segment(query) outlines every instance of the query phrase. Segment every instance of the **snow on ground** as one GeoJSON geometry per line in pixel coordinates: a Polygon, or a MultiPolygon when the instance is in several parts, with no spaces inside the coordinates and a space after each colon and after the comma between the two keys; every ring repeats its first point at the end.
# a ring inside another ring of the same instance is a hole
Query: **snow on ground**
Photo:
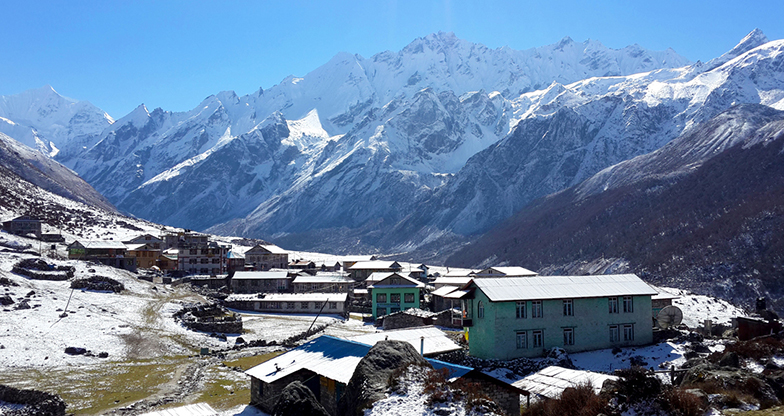
{"type": "Polygon", "coordinates": [[[658,287],[659,292],[664,292],[680,297],[673,300],[673,304],[681,309],[683,313],[683,323],[690,328],[696,328],[703,324],[706,319],[711,319],[714,324],[730,324],[733,317],[746,315],[745,310],[730,303],[724,300],[702,295],[697,295],[687,291],[674,288],[658,287]]]}

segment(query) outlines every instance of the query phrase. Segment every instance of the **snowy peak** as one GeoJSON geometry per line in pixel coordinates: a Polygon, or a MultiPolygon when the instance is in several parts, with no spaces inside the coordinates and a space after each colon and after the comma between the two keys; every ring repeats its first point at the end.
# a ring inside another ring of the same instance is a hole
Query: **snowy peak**
{"type": "Polygon", "coordinates": [[[751,50],[769,42],[768,38],[764,34],[760,29],[756,28],[747,35],[733,48],[719,57],[711,60],[707,63],[708,70],[713,69],[724,64],[733,59],[751,50]]]}

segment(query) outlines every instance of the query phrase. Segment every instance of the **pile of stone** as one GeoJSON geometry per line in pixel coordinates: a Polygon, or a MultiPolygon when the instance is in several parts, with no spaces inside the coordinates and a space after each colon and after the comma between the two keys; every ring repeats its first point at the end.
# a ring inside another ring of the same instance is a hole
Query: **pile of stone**
{"type": "Polygon", "coordinates": [[[240,315],[232,312],[220,305],[216,304],[198,305],[184,308],[174,314],[175,320],[179,320],[186,327],[192,330],[213,333],[226,333],[237,334],[242,333],[242,319],[240,315]]]}
{"type": "Polygon", "coordinates": [[[74,277],[75,268],[71,266],[59,266],[50,264],[43,260],[30,258],[22,260],[12,268],[12,272],[19,275],[25,276],[31,279],[38,280],[64,281],[74,277]]]}
{"type": "Polygon", "coordinates": [[[83,289],[101,291],[108,291],[116,293],[120,293],[125,289],[123,284],[113,279],[103,276],[98,275],[94,276],[91,276],[87,278],[77,279],[71,282],[71,288],[76,289],[83,289]]]}

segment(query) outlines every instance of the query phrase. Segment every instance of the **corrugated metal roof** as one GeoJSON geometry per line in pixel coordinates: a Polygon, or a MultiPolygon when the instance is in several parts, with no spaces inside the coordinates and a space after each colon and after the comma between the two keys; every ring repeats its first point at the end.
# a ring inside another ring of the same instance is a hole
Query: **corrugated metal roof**
{"type": "Polygon", "coordinates": [[[246,255],[248,251],[249,252],[253,253],[255,251],[260,251],[256,248],[260,248],[267,252],[271,254],[288,254],[288,251],[285,250],[275,245],[271,244],[268,245],[257,245],[246,251],[246,255]]]}
{"type": "Polygon", "coordinates": [[[383,261],[377,260],[375,261],[361,261],[356,263],[349,268],[349,270],[376,270],[393,269],[402,268],[397,262],[393,261],[383,261]]]}
{"type": "Polygon", "coordinates": [[[453,299],[459,299],[468,294],[471,293],[471,290],[455,290],[443,296],[444,298],[453,299]]]}
{"type": "Polygon", "coordinates": [[[384,279],[391,276],[392,275],[397,273],[394,272],[372,272],[365,280],[366,284],[371,284],[377,282],[379,282],[384,279]]]}
{"type": "Polygon", "coordinates": [[[634,274],[620,274],[617,275],[561,276],[509,277],[501,278],[484,278],[474,279],[473,283],[492,301],[535,300],[571,298],[585,298],[630,295],[654,295],[658,293],[634,274]]]}
{"type": "Polygon", "coordinates": [[[403,276],[397,273],[392,274],[404,280],[403,284],[398,284],[394,285],[387,282],[393,276],[388,276],[372,286],[368,286],[368,288],[384,288],[407,287],[412,287],[423,288],[426,286],[421,282],[409,277],[403,276]]]}
{"type": "Polygon", "coordinates": [[[442,297],[458,289],[458,287],[454,286],[444,286],[440,288],[432,292],[431,291],[431,295],[437,296],[441,296],[442,297]]]}
{"type": "Polygon", "coordinates": [[[214,416],[220,414],[209,405],[205,403],[198,403],[190,405],[156,411],[142,414],[141,416],[214,416]]]}
{"type": "Polygon", "coordinates": [[[263,297],[259,297],[259,294],[233,294],[227,297],[225,301],[283,301],[304,302],[308,302],[312,301],[317,302],[324,302],[328,301],[337,302],[345,302],[348,295],[347,293],[272,293],[270,294],[263,294],[263,297]]]}
{"type": "Polygon", "coordinates": [[[340,339],[325,335],[308,342],[286,353],[265,362],[248,370],[246,374],[259,379],[265,382],[270,383],[301,370],[306,369],[333,380],[347,384],[360,360],[369,352],[370,346],[356,342],[340,339]]]}
{"type": "Polygon", "coordinates": [[[337,275],[318,275],[314,276],[306,275],[302,275],[295,277],[292,283],[296,284],[301,283],[307,284],[308,283],[349,283],[354,282],[349,276],[337,275]]]}
{"type": "Polygon", "coordinates": [[[465,277],[439,277],[435,279],[432,283],[434,285],[447,285],[462,286],[468,283],[474,277],[467,276],[465,277]]]}
{"type": "Polygon", "coordinates": [[[596,393],[600,392],[603,382],[608,379],[617,380],[618,377],[610,375],[588,371],[568,369],[556,366],[551,366],[545,368],[518,381],[513,383],[513,386],[523,389],[540,396],[550,398],[556,398],[564,389],[582,384],[590,383],[596,393]]]}
{"type": "Polygon", "coordinates": [[[376,343],[385,339],[403,341],[407,342],[413,346],[417,352],[420,352],[421,346],[421,338],[425,337],[424,346],[424,355],[428,355],[454,351],[462,348],[452,341],[444,332],[437,328],[431,326],[406,329],[381,331],[374,333],[347,338],[353,341],[371,345],[375,345],[376,343]]]}
{"type": "Polygon", "coordinates": [[[237,271],[232,278],[232,280],[242,280],[251,279],[255,280],[276,279],[284,279],[288,277],[288,273],[285,271],[237,271]]]}
{"type": "Polygon", "coordinates": [[[428,360],[435,370],[440,370],[444,368],[448,370],[448,381],[452,382],[461,377],[474,370],[473,368],[450,363],[433,359],[428,359],[428,360]]]}
{"type": "Polygon", "coordinates": [[[519,266],[511,266],[507,267],[493,267],[474,273],[476,275],[488,275],[497,274],[504,275],[510,277],[534,276],[538,274],[537,273],[519,266]]]}
{"type": "Polygon", "coordinates": [[[126,249],[126,245],[124,243],[117,241],[95,240],[88,241],[78,241],[83,247],[91,249],[126,249]]]}

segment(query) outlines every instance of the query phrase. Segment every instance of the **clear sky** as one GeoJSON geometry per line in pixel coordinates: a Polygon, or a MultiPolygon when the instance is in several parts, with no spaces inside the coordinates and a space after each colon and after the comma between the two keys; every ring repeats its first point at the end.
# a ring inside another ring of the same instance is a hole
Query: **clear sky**
{"type": "Polygon", "coordinates": [[[706,61],[727,51],[752,29],[759,28],[772,40],[784,38],[784,0],[641,1],[568,1],[428,0],[298,1],[205,1],[89,0],[67,1],[7,0],[0,2],[0,95],[14,94],[49,84],[64,96],[89,101],[119,119],[141,103],[177,112],[192,109],[205,97],[223,90],[234,90],[241,96],[276,84],[289,75],[303,76],[342,51],[368,56],[387,50],[398,51],[416,38],[438,31],[452,31],[460,38],[495,48],[505,46],[520,50],[555,43],[567,35],[578,42],[593,38],[615,49],[636,43],[647,49],[662,50],[670,47],[689,59],[706,61]]]}

